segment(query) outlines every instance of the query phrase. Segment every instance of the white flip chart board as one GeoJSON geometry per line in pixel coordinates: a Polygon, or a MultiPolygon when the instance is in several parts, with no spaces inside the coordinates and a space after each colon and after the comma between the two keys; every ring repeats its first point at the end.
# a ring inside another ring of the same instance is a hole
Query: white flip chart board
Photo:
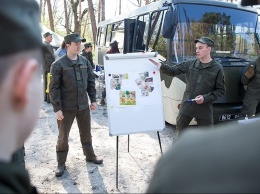
{"type": "Polygon", "coordinates": [[[151,58],[158,62],[157,52],[148,52],[146,53],[113,54],[105,54],[104,59],[105,80],[106,86],[106,94],[109,128],[109,132],[110,136],[130,134],[152,131],[160,131],[164,129],[165,125],[163,110],[162,95],[160,73],[156,66],[147,59],[151,58]]]}

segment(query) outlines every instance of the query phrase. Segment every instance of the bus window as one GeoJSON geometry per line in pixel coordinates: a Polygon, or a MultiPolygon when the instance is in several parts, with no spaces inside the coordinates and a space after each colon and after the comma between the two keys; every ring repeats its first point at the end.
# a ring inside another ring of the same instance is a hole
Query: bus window
{"type": "Polygon", "coordinates": [[[99,33],[99,46],[104,46],[105,44],[106,30],[106,28],[105,27],[101,27],[99,33]]]}
{"type": "Polygon", "coordinates": [[[145,15],[139,16],[137,19],[137,25],[135,33],[135,42],[134,51],[144,51],[145,49],[145,45],[147,40],[149,25],[149,14],[147,14],[145,15]]]}
{"type": "Polygon", "coordinates": [[[111,34],[111,42],[115,40],[119,43],[118,46],[119,49],[122,49],[123,48],[124,38],[124,22],[122,21],[119,22],[114,24],[113,27],[111,34]]]}
{"type": "Polygon", "coordinates": [[[107,29],[106,42],[105,46],[108,47],[109,47],[109,43],[112,41],[110,41],[111,35],[111,24],[109,24],[108,26],[107,24],[107,29]]]}
{"type": "Polygon", "coordinates": [[[254,13],[240,10],[214,6],[194,5],[183,4],[178,6],[177,8],[179,19],[175,36],[172,40],[172,55],[180,62],[195,58],[195,47],[194,40],[203,36],[207,36],[211,38],[215,41],[215,45],[212,56],[221,60],[223,65],[241,65],[241,62],[254,60],[258,55],[257,51],[259,47],[256,40],[255,31],[257,17],[254,13]],[[241,60],[231,61],[231,58],[236,58],[241,60]]]}
{"type": "Polygon", "coordinates": [[[99,45],[100,39],[100,28],[101,30],[100,26],[98,29],[96,41],[96,45],[99,45]]]}
{"type": "Polygon", "coordinates": [[[164,12],[160,11],[162,12],[153,12],[151,16],[151,24],[148,41],[148,51],[157,51],[162,61],[165,61],[167,58],[167,46],[166,48],[167,39],[163,37],[161,33],[162,33],[161,29],[162,29],[163,18],[164,12]]]}
{"type": "Polygon", "coordinates": [[[133,45],[134,35],[136,19],[124,19],[125,26],[124,33],[125,37],[124,38],[124,44],[123,53],[129,53],[133,52],[133,45]]]}

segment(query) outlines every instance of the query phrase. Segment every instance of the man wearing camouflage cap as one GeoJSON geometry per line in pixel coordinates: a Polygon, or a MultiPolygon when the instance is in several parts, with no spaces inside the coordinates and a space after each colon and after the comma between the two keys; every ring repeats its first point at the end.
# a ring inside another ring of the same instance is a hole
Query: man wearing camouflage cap
{"type": "Polygon", "coordinates": [[[93,69],[95,69],[95,66],[93,62],[92,48],[92,44],[91,43],[88,43],[84,44],[84,49],[82,51],[81,55],[85,57],[90,63],[93,69]]]}
{"type": "MultiPolygon", "coordinates": [[[[187,131],[183,134],[173,147],[169,149],[159,161],[155,169],[146,193],[259,193],[260,189],[259,185],[260,171],[259,163],[260,159],[259,151],[260,143],[259,139],[260,133],[258,120],[239,124],[230,124],[217,126],[215,130],[208,131],[198,130],[187,131]]],[[[241,4],[254,3],[260,0],[242,0],[241,4]]]]}
{"type": "Polygon", "coordinates": [[[57,159],[58,165],[55,174],[58,177],[63,175],[66,168],[65,164],[69,148],[68,141],[70,130],[75,117],[77,121],[80,134],[80,138],[84,154],[87,160],[99,165],[104,161],[96,156],[92,145],[91,128],[90,110],[96,110],[96,100],[95,77],[91,65],[87,59],[79,54],[81,47],[81,42],[86,42],[76,32],[63,37],[66,44],[67,54],[63,56],[53,63],[51,67],[50,95],[50,99],[56,116],[59,130],[59,134],[56,149],[57,159]],[[90,100],[90,106],[89,103],[89,98],[90,100]]]}
{"type": "Polygon", "coordinates": [[[198,126],[207,126],[213,124],[213,102],[224,95],[225,90],[224,79],[224,75],[223,70],[221,65],[211,58],[211,51],[215,44],[213,40],[208,37],[203,37],[194,41],[196,45],[196,55],[197,59],[187,61],[177,65],[170,66],[156,62],[150,58],[149,60],[156,65],[160,70],[162,72],[171,76],[175,76],[181,74],[186,74],[186,87],[181,104],[179,113],[176,120],[176,128],[178,133],[188,126],[192,119],[195,118],[198,126]]]}
{"type": "Polygon", "coordinates": [[[47,86],[47,76],[49,72],[50,74],[50,69],[51,65],[55,60],[54,52],[53,47],[49,44],[51,43],[53,38],[51,33],[49,32],[47,32],[43,34],[43,36],[45,40],[43,43],[43,52],[44,64],[42,68],[43,82],[44,102],[50,103],[49,96],[50,95],[46,92],[47,86]]]}
{"type": "Polygon", "coordinates": [[[42,61],[41,48],[42,44],[41,37],[41,33],[39,23],[39,8],[36,1],[28,0],[1,0],[0,13],[0,65],[0,153],[0,193],[37,193],[36,189],[30,183],[28,172],[21,166],[11,163],[12,154],[21,147],[33,129],[37,120],[39,111],[42,103],[42,89],[40,67],[42,61]]]}

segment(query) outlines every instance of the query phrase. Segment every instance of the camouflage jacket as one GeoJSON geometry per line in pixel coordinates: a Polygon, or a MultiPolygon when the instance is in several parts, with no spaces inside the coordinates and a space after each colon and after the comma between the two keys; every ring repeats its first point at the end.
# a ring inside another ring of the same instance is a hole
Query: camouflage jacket
{"type": "Polygon", "coordinates": [[[93,69],[95,68],[93,61],[93,57],[92,52],[87,53],[87,52],[83,50],[81,54],[83,56],[89,61],[93,69]]]}
{"type": "Polygon", "coordinates": [[[0,175],[1,173],[0,180],[0,193],[29,193],[27,194],[37,193],[37,191],[35,187],[31,185],[28,172],[25,169],[22,165],[16,165],[18,164],[0,162],[0,175]]]}
{"type": "Polygon", "coordinates": [[[247,86],[246,89],[245,99],[251,100],[256,99],[260,100],[260,57],[258,57],[255,61],[251,62],[248,66],[247,69],[241,78],[241,82],[245,85],[247,86]]]}
{"type": "Polygon", "coordinates": [[[171,76],[175,76],[181,74],[185,74],[186,78],[186,88],[183,97],[180,109],[180,113],[184,114],[184,115],[201,119],[213,119],[213,101],[214,101],[223,96],[225,92],[224,75],[222,66],[214,60],[206,64],[203,64],[197,59],[191,60],[178,64],[179,65],[170,66],[163,64],[160,69],[163,73],[171,76]],[[188,102],[188,100],[192,99],[201,94],[204,98],[204,104],[198,104],[195,102],[188,102]]]}
{"type": "Polygon", "coordinates": [[[54,113],[60,110],[82,110],[86,109],[89,105],[88,100],[88,96],[89,96],[91,103],[96,101],[95,77],[91,66],[87,59],[79,55],[75,65],[66,55],[64,55],[52,64],[51,68],[50,91],[50,99],[54,109],[54,113]]]}
{"type": "Polygon", "coordinates": [[[44,59],[43,70],[44,71],[50,72],[50,68],[52,63],[55,61],[54,52],[52,47],[48,42],[44,42],[43,45],[44,45],[43,48],[43,55],[44,59]]]}

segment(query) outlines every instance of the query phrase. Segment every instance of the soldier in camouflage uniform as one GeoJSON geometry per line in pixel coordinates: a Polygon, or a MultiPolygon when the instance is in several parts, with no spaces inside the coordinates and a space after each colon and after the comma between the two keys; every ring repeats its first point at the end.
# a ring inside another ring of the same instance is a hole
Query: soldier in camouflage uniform
{"type": "Polygon", "coordinates": [[[46,32],[43,36],[45,39],[45,41],[43,43],[43,50],[44,64],[42,68],[43,82],[44,102],[45,100],[48,103],[50,103],[49,95],[46,91],[47,87],[47,76],[49,72],[50,74],[50,69],[51,65],[55,60],[54,52],[53,47],[49,44],[51,43],[53,38],[52,39],[52,34],[50,32],[46,32]]]}
{"type": "Polygon", "coordinates": [[[241,117],[245,117],[246,116],[250,117],[256,114],[257,108],[259,104],[260,100],[260,57],[257,58],[257,59],[249,64],[247,69],[241,79],[241,81],[245,86],[246,84],[246,93],[244,98],[243,103],[241,114],[241,117]]]}
{"type": "Polygon", "coordinates": [[[95,66],[93,62],[92,48],[92,44],[91,43],[87,43],[85,44],[84,45],[85,49],[83,49],[81,55],[85,57],[90,63],[92,67],[92,69],[95,69],[95,66]]]}
{"type": "Polygon", "coordinates": [[[57,159],[58,165],[55,174],[58,177],[63,175],[66,168],[65,164],[67,159],[69,148],[68,140],[71,127],[74,120],[76,118],[78,124],[83,151],[87,161],[90,161],[96,164],[103,164],[103,159],[99,158],[95,155],[92,143],[90,110],[95,110],[97,106],[96,100],[95,77],[90,62],[83,56],[79,55],[81,43],[86,41],[82,38],[76,32],[63,37],[66,44],[67,54],[63,56],[54,62],[51,67],[50,97],[53,108],[57,118],[57,122],[59,130],[59,134],[56,149],[57,159]]]}
{"type": "Polygon", "coordinates": [[[178,65],[170,66],[153,61],[155,60],[150,59],[162,72],[171,76],[175,76],[181,74],[186,74],[186,89],[184,93],[179,113],[177,117],[176,124],[176,128],[178,132],[180,132],[187,127],[193,118],[195,118],[198,126],[207,126],[213,124],[213,102],[224,95],[225,90],[224,77],[223,69],[221,65],[211,58],[210,54],[212,48],[215,44],[213,40],[207,37],[202,37],[202,38],[195,40],[196,46],[196,53],[197,59],[184,62],[178,65]]]}
{"type": "MultiPolygon", "coordinates": [[[[244,124],[223,126],[216,128],[219,130],[214,130],[206,133],[202,131],[191,131],[184,134],[166,154],[161,158],[156,167],[148,188],[146,193],[260,193],[259,185],[260,171],[259,163],[260,161],[259,149],[260,143],[259,139],[260,133],[258,120],[246,124],[246,131],[244,124]]],[[[260,0],[242,0],[241,5],[249,5],[260,4],[260,0]]]]}

